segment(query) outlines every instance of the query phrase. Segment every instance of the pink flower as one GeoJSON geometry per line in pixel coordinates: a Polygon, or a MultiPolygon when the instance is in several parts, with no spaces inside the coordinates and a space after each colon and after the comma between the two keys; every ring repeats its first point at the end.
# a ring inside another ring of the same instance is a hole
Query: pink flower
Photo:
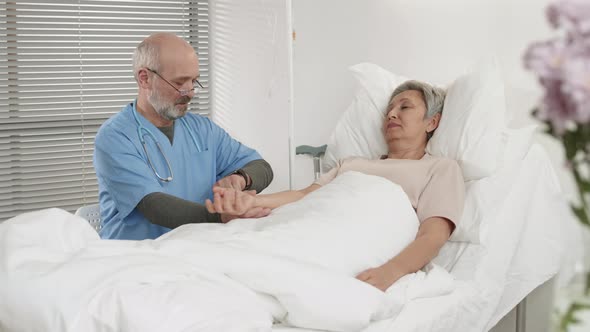
{"type": "Polygon", "coordinates": [[[563,84],[561,88],[563,94],[569,98],[574,105],[575,110],[573,120],[579,123],[586,123],[590,122],[590,49],[586,49],[586,53],[576,54],[568,58],[563,67],[563,84]]]}
{"type": "MultiPolygon", "coordinates": [[[[539,111],[538,115],[540,119],[545,120],[551,123],[555,129],[557,134],[562,134],[565,130],[568,122],[574,122],[580,124],[584,124],[590,122],[590,48],[580,48],[579,45],[570,45],[561,51],[559,65],[550,65],[542,66],[543,62],[541,56],[537,61],[537,69],[540,81],[545,91],[543,98],[539,107],[539,111]]],[[[545,58],[545,61],[552,62],[545,58]]]]}
{"type": "Polygon", "coordinates": [[[554,128],[556,133],[560,135],[565,132],[567,124],[577,118],[576,110],[577,110],[576,106],[569,97],[569,96],[562,91],[563,82],[561,80],[553,79],[541,79],[541,83],[544,87],[545,93],[539,106],[537,115],[539,119],[549,122],[554,128]]]}
{"type": "Polygon", "coordinates": [[[529,69],[536,73],[540,78],[555,79],[559,79],[561,76],[561,69],[567,50],[567,42],[561,39],[555,39],[547,41],[533,43],[526,51],[524,57],[524,64],[525,68],[529,69]]]}
{"type": "Polygon", "coordinates": [[[556,0],[547,7],[546,13],[548,21],[552,24],[553,27],[564,27],[570,34],[577,35],[585,35],[590,34],[590,1],[586,0],[556,0]]]}
{"type": "Polygon", "coordinates": [[[564,133],[569,123],[590,125],[590,0],[557,0],[548,7],[547,14],[549,20],[553,26],[566,28],[567,35],[547,41],[533,43],[526,51],[524,57],[524,66],[535,73],[538,77],[545,91],[543,98],[539,106],[537,116],[541,119],[550,123],[555,130],[555,134],[560,135],[564,133]]]}

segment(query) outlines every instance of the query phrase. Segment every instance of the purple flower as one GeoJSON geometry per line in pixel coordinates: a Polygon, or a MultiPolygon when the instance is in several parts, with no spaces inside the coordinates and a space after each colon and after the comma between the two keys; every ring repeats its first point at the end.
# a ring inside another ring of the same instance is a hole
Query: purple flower
{"type": "Polygon", "coordinates": [[[526,51],[524,57],[524,67],[536,73],[540,78],[555,79],[559,79],[561,76],[561,69],[567,49],[567,42],[561,39],[555,39],[547,41],[533,43],[526,51]]]}
{"type": "Polygon", "coordinates": [[[568,58],[563,67],[563,84],[561,88],[563,95],[567,96],[574,105],[575,110],[573,119],[578,123],[586,123],[590,122],[590,50],[586,49],[587,53],[577,54],[568,58]]]}
{"type": "Polygon", "coordinates": [[[586,0],[558,0],[551,3],[547,8],[546,12],[547,18],[553,27],[564,27],[570,34],[577,35],[585,35],[590,34],[590,1],[586,0]]]}
{"type": "Polygon", "coordinates": [[[576,106],[569,97],[569,96],[562,91],[563,81],[556,79],[541,79],[541,83],[544,87],[545,93],[539,106],[537,115],[539,119],[546,121],[552,124],[557,134],[561,135],[566,129],[567,124],[577,118],[576,110],[576,106]]]}
{"type": "Polygon", "coordinates": [[[581,50],[577,45],[571,45],[561,50],[559,63],[555,64],[551,58],[545,58],[539,57],[535,63],[539,78],[545,92],[539,108],[538,118],[550,122],[553,126],[557,134],[561,134],[565,131],[567,123],[572,122],[580,124],[590,123],[590,49],[581,50]],[[543,64],[543,59],[545,59],[545,67],[543,64]]]}
{"type": "Polygon", "coordinates": [[[558,38],[546,41],[533,43],[526,51],[524,57],[524,66],[535,73],[544,89],[545,93],[539,106],[537,115],[540,119],[551,123],[557,135],[563,134],[570,123],[590,125],[590,0],[557,0],[548,7],[547,14],[549,20],[553,26],[565,28],[567,33],[558,38]]]}

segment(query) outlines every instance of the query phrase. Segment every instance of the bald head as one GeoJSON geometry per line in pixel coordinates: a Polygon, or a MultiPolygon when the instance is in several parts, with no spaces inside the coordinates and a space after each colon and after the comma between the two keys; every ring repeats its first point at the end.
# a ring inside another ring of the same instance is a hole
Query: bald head
{"type": "Polygon", "coordinates": [[[197,55],[191,45],[174,34],[166,33],[157,33],[148,37],[137,46],[133,56],[134,76],[138,84],[137,111],[158,127],[171,125],[173,121],[185,115],[188,110],[188,106],[195,93],[194,87],[201,84],[198,82],[199,74],[199,67],[197,55]]]}
{"type": "Polygon", "coordinates": [[[183,39],[172,33],[166,32],[159,32],[151,35],[144,39],[143,43],[152,43],[156,44],[171,43],[175,43],[178,45],[185,45],[190,48],[190,45],[183,39]]]}
{"type": "Polygon", "coordinates": [[[168,70],[171,65],[195,65],[198,71],[198,60],[196,55],[192,46],[183,39],[171,33],[163,32],[159,32],[151,35],[142,41],[137,47],[133,56],[133,62],[134,76],[137,80],[138,71],[142,68],[149,68],[161,73],[168,70]]]}

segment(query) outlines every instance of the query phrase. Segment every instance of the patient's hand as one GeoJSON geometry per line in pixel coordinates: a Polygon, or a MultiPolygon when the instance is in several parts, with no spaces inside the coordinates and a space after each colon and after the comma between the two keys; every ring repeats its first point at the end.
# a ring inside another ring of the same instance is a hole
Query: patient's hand
{"type": "Polygon", "coordinates": [[[260,207],[254,207],[242,215],[234,215],[222,214],[221,217],[221,221],[222,223],[226,223],[235,219],[254,218],[261,218],[266,216],[270,214],[271,210],[272,209],[260,207]]]}
{"type": "Polygon", "coordinates": [[[359,274],[356,278],[369,284],[385,292],[391,285],[401,277],[396,271],[393,271],[391,266],[385,264],[375,268],[371,268],[366,270],[359,274]]]}
{"type": "Polygon", "coordinates": [[[213,190],[213,201],[207,199],[205,202],[206,207],[210,213],[220,213],[222,216],[222,222],[227,222],[236,218],[258,218],[266,216],[270,213],[270,209],[267,208],[255,207],[255,191],[251,191],[241,192],[243,191],[228,188],[214,187],[213,190]]]}

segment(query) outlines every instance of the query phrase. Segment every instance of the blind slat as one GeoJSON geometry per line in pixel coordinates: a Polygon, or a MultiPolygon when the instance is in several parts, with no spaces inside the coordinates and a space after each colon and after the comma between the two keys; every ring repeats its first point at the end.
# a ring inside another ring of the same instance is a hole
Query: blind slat
{"type": "Polygon", "coordinates": [[[77,169],[63,169],[58,171],[48,172],[42,173],[44,172],[18,173],[4,174],[0,176],[0,181],[9,181],[12,183],[19,183],[23,181],[30,181],[35,183],[39,182],[40,183],[50,181],[57,178],[68,178],[78,176],[90,177],[87,174],[87,168],[79,168],[77,169]]]}
{"type": "Polygon", "coordinates": [[[21,192],[28,192],[38,190],[50,190],[53,188],[65,188],[78,187],[97,186],[97,179],[89,178],[83,175],[77,175],[79,176],[63,177],[58,178],[51,181],[47,180],[43,181],[39,180],[15,180],[13,184],[9,185],[0,184],[0,193],[21,192]]]}

